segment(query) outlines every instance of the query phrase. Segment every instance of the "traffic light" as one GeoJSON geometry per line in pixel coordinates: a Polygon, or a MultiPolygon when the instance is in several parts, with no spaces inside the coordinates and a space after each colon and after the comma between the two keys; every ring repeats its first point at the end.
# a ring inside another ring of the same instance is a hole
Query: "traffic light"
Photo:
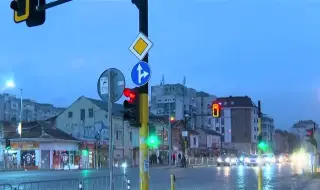
{"type": "Polygon", "coordinates": [[[139,93],[138,88],[131,89],[127,88],[125,88],[124,91],[124,95],[130,99],[124,101],[123,104],[124,110],[123,119],[129,121],[131,125],[140,127],[140,116],[139,111],[140,113],[139,106],[139,93]]]}
{"type": "Polygon", "coordinates": [[[29,0],[30,2],[30,12],[29,17],[26,21],[27,26],[30,27],[38,26],[44,24],[46,17],[45,4],[46,6],[46,0],[29,0]]]}
{"type": "Polygon", "coordinates": [[[32,0],[13,0],[10,4],[10,8],[13,9],[14,13],[14,21],[15,23],[19,23],[25,21],[29,18],[30,12],[30,1],[32,0]]]}
{"type": "Polygon", "coordinates": [[[212,106],[212,116],[216,118],[219,118],[220,116],[221,109],[221,105],[218,103],[213,103],[212,106]]]}
{"type": "Polygon", "coordinates": [[[159,144],[160,146],[160,141],[157,135],[156,131],[156,127],[153,125],[149,125],[149,135],[147,140],[147,144],[149,148],[158,148],[159,144]]]}
{"type": "Polygon", "coordinates": [[[306,129],[306,136],[309,137],[308,139],[306,140],[314,146],[317,147],[317,142],[314,136],[315,130],[316,132],[316,128],[314,125],[314,127],[310,129],[306,129]]]}
{"type": "Polygon", "coordinates": [[[6,139],[6,150],[10,150],[11,148],[11,141],[8,139],[6,139]]]}
{"type": "Polygon", "coordinates": [[[258,149],[263,151],[264,152],[268,149],[268,145],[264,140],[263,142],[262,136],[260,133],[258,136],[258,149]]]}
{"type": "Polygon", "coordinates": [[[26,21],[27,26],[30,27],[41,25],[45,22],[45,10],[46,0],[13,0],[10,4],[10,8],[13,9],[14,13],[14,21],[15,23],[19,23],[25,21],[26,21]]]}

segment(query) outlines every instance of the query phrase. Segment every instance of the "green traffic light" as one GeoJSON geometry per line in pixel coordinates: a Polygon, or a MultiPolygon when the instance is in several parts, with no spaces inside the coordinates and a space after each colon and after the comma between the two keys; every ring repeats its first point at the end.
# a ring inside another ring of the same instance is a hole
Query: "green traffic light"
{"type": "Polygon", "coordinates": [[[82,150],[82,156],[88,156],[89,155],[89,151],[86,149],[84,150],[82,150]]]}
{"type": "Polygon", "coordinates": [[[6,149],[6,150],[10,150],[11,148],[11,146],[7,146],[6,149]]]}
{"type": "Polygon", "coordinates": [[[264,151],[267,150],[268,146],[265,142],[261,142],[258,144],[258,148],[264,151]]]}
{"type": "Polygon", "coordinates": [[[157,136],[153,135],[151,137],[150,135],[148,139],[147,140],[147,145],[152,148],[155,148],[159,146],[160,142],[157,136]]]}

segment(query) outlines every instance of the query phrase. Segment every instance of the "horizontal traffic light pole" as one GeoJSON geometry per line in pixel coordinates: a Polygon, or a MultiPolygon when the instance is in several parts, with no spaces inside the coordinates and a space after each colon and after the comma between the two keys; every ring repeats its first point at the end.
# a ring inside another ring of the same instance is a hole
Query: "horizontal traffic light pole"
{"type": "Polygon", "coordinates": [[[38,7],[38,9],[36,10],[40,11],[45,10],[56,6],[69,2],[74,0],[58,0],[56,1],[51,2],[49,3],[45,3],[47,4],[43,7],[38,7]]]}

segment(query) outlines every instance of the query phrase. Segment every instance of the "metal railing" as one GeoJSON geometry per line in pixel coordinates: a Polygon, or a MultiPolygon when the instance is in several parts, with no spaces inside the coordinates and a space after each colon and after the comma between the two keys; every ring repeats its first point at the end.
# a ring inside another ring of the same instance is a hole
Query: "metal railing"
{"type": "Polygon", "coordinates": [[[188,165],[216,165],[216,158],[212,157],[189,157],[187,161],[188,163],[188,165]]]}
{"type": "MultiPolygon", "coordinates": [[[[49,180],[43,181],[39,181],[23,182],[15,186],[8,184],[0,184],[0,190],[105,190],[109,188],[110,184],[110,180],[109,176],[102,176],[98,177],[94,177],[79,179],[74,178],[72,179],[49,180]]],[[[130,186],[130,184],[128,187],[128,180],[126,175],[115,175],[113,179],[114,179],[114,184],[115,190],[126,190],[131,187],[130,186]]]]}
{"type": "Polygon", "coordinates": [[[12,186],[9,184],[0,184],[0,190],[13,190],[12,186]]]}

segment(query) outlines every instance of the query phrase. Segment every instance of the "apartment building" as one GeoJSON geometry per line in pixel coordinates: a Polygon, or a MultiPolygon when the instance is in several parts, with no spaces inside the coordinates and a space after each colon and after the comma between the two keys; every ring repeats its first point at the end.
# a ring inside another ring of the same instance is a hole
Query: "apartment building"
{"type": "MultiPolygon", "coordinates": [[[[313,147],[310,143],[306,141],[308,139],[306,130],[308,129],[312,129],[315,125],[316,129],[316,131],[314,135],[318,143],[319,141],[320,143],[320,133],[319,126],[315,121],[311,120],[301,120],[292,125],[291,132],[299,137],[302,143],[301,145],[306,151],[313,152],[313,147]]],[[[320,152],[320,146],[318,146],[318,152],[320,152]]]]}
{"type": "MultiPolygon", "coordinates": [[[[31,121],[40,120],[45,120],[49,118],[57,115],[61,113],[64,109],[65,108],[62,108],[56,107],[51,104],[47,104],[37,103],[36,101],[28,99],[23,99],[22,104],[23,105],[22,112],[22,120],[27,122],[31,121]]],[[[21,101],[20,97],[16,97],[16,96],[4,93],[5,94],[0,94],[0,121],[19,121],[20,117],[21,101]]]]}
{"type": "Polygon", "coordinates": [[[196,128],[200,128],[205,129],[212,128],[214,127],[213,123],[212,110],[212,104],[216,99],[217,98],[215,95],[211,95],[207,93],[203,92],[198,92],[197,91],[195,100],[196,102],[196,114],[195,116],[196,128]]]}
{"type": "MultiPolygon", "coordinates": [[[[169,115],[173,116],[177,120],[183,120],[187,115],[187,117],[195,115],[196,111],[196,98],[197,90],[190,88],[188,88],[181,84],[167,84],[163,85],[151,86],[151,107],[150,112],[156,115],[169,115]]],[[[195,120],[192,118],[188,124],[188,127],[195,128],[195,120]]]]}
{"type": "Polygon", "coordinates": [[[274,147],[274,132],[275,128],[274,123],[274,119],[271,117],[265,114],[263,114],[261,119],[262,133],[262,139],[266,141],[269,146],[273,149],[274,147]]]}
{"type": "Polygon", "coordinates": [[[217,101],[221,103],[223,109],[220,118],[212,118],[213,130],[224,135],[223,141],[224,147],[236,149],[244,152],[251,153],[255,153],[256,151],[257,136],[258,130],[258,111],[257,107],[253,102],[250,97],[246,96],[231,96],[227,97],[223,97],[217,98],[217,101]]]}

